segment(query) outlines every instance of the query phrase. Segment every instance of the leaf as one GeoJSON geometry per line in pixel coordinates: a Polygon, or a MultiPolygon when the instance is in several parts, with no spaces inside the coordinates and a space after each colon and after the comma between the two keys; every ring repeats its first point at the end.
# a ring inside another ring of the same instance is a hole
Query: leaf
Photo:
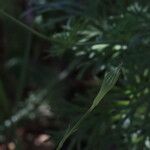
{"type": "Polygon", "coordinates": [[[113,87],[117,81],[119,76],[121,67],[122,65],[117,66],[119,67],[113,68],[108,72],[106,73],[103,81],[102,84],[101,88],[98,94],[94,100],[92,105],[90,109],[93,110],[99,103],[102,99],[113,87]]]}
{"type": "Polygon", "coordinates": [[[87,111],[75,125],[69,130],[67,130],[67,131],[62,139],[58,145],[57,149],[55,150],[60,150],[65,142],[73,133],[77,131],[80,125],[88,116],[95,108],[100,102],[105,95],[111,90],[117,81],[119,76],[122,64],[121,64],[117,67],[112,69],[108,72],[105,75],[101,88],[98,94],[95,98],[92,105],[91,106],[87,111]]]}

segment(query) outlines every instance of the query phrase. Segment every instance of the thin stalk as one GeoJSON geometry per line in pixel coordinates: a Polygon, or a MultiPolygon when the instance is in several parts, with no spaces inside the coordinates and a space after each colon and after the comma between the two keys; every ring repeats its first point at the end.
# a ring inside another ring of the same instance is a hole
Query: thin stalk
{"type": "Polygon", "coordinates": [[[31,28],[17,19],[12,16],[6,12],[4,10],[0,9],[0,14],[1,14],[9,19],[20,26],[29,31],[40,38],[44,39],[45,40],[50,41],[50,39],[46,36],[44,34],[40,33],[32,28],[31,28]]]}
{"type": "Polygon", "coordinates": [[[16,98],[16,102],[20,101],[21,97],[22,97],[23,89],[25,85],[25,83],[27,76],[28,69],[29,65],[29,60],[31,47],[32,39],[32,34],[30,33],[28,33],[28,37],[27,46],[24,54],[23,63],[20,76],[20,80],[19,83],[20,81],[18,88],[16,98]]]}
{"type": "Polygon", "coordinates": [[[90,112],[90,108],[80,119],[69,131],[67,131],[65,135],[64,136],[64,137],[60,142],[57,148],[56,149],[56,150],[60,150],[67,139],[75,132],[77,132],[75,131],[79,129],[78,128],[81,124],[88,116],[91,111],[90,112]]]}

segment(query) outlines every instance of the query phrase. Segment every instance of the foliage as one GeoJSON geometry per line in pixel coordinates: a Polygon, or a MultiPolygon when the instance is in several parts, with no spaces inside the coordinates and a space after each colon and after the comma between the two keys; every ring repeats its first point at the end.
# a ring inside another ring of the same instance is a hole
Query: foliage
{"type": "Polygon", "coordinates": [[[0,110],[2,110],[0,114],[0,138],[1,142],[7,141],[7,137],[11,135],[11,139],[15,141],[17,135],[15,131],[20,127],[25,127],[25,124],[30,124],[32,120],[40,119],[38,115],[38,108],[44,104],[50,106],[54,116],[53,121],[49,120],[49,124],[54,124],[54,129],[49,126],[41,130],[51,135],[56,145],[64,134],[66,129],[77,121],[89,107],[101,84],[104,72],[109,68],[111,68],[123,62],[122,71],[119,81],[112,91],[104,99],[100,106],[97,107],[81,125],[80,129],[65,142],[63,149],[71,150],[76,149],[90,150],[121,149],[134,149],[138,150],[150,148],[149,126],[150,120],[149,110],[150,106],[149,98],[150,94],[150,64],[149,60],[150,56],[149,46],[150,40],[150,32],[149,28],[150,10],[148,0],[136,1],[134,0],[130,1],[126,0],[122,1],[116,0],[111,1],[105,0],[85,1],[63,0],[49,0],[45,1],[39,0],[38,1],[30,0],[22,10],[17,1],[9,3],[0,2],[1,8],[4,9],[1,13],[2,26],[0,24],[0,31],[2,38],[0,61],[0,110]],[[19,8],[14,8],[16,3],[19,8]],[[17,9],[14,14],[13,8],[17,9]]]}
{"type": "Polygon", "coordinates": [[[120,65],[118,68],[113,68],[110,72],[106,73],[104,80],[103,80],[101,88],[99,92],[96,97],[95,97],[93,102],[89,109],[88,109],[78,122],[70,129],[68,129],[68,130],[65,134],[63,138],[60,142],[57,148],[57,150],[60,150],[67,139],[80,127],[80,125],[89,115],[97,106],[103,98],[112,88],[115,84],[119,76],[121,67],[120,65]]]}

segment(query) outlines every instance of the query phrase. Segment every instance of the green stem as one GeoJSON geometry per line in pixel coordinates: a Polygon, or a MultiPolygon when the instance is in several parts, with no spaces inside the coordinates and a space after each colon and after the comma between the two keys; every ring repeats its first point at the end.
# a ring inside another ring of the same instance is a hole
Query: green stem
{"type": "Polygon", "coordinates": [[[72,134],[78,130],[78,128],[83,121],[87,118],[91,111],[90,108],[80,119],[69,131],[67,131],[63,138],[60,142],[57,148],[55,149],[57,150],[61,150],[62,147],[65,142],[72,134]]]}
{"type": "Polygon", "coordinates": [[[6,12],[4,10],[0,9],[0,14],[1,14],[6,17],[13,21],[15,23],[27,30],[34,34],[35,35],[45,40],[50,41],[50,39],[46,36],[40,33],[32,28],[31,28],[25,24],[15,18],[6,12]]]}
{"type": "Polygon", "coordinates": [[[25,80],[26,82],[27,75],[29,64],[29,59],[31,47],[32,38],[32,34],[30,33],[28,33],[28,37],[27,46],[24,54],[23,63],[20,76],[20,81],[17,92],[16,100],[17,102],[20,101],[21,97],[22,97],[23,89],[25,85],[25,80]]]}

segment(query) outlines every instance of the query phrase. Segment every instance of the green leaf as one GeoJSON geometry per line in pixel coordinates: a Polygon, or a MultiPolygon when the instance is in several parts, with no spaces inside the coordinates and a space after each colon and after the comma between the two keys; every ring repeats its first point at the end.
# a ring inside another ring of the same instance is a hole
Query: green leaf
{"type": "Polygon", "coordinates": [[[103,81],[102,84],[101,88],[98,94],[94,100],[92,105],[90,109],[93,110],[99,103],[102,99],[113,87],[117,81],[120,73],[121,65],[117,66],[119,67],[113,68],[108,72],[106,73],[103,81]]]}
{"type": "Polygon", "coordinates": [[[91,106],[87,111],[75,125],[69,130],[67,130],[67,131],[62,139],[59,144],[56,150],[60,150],[65,142],[73,133],[77,131],[80,125],[88,116],[95,108],[100,102],[105,95],[111,90],[117,81],[120,73],[121,67],[122,65],[117,66],[119,67],[113,68],[108,72],[105,75],[101,88],[98,94],[95,98],[92,105],[91,106]]]}

